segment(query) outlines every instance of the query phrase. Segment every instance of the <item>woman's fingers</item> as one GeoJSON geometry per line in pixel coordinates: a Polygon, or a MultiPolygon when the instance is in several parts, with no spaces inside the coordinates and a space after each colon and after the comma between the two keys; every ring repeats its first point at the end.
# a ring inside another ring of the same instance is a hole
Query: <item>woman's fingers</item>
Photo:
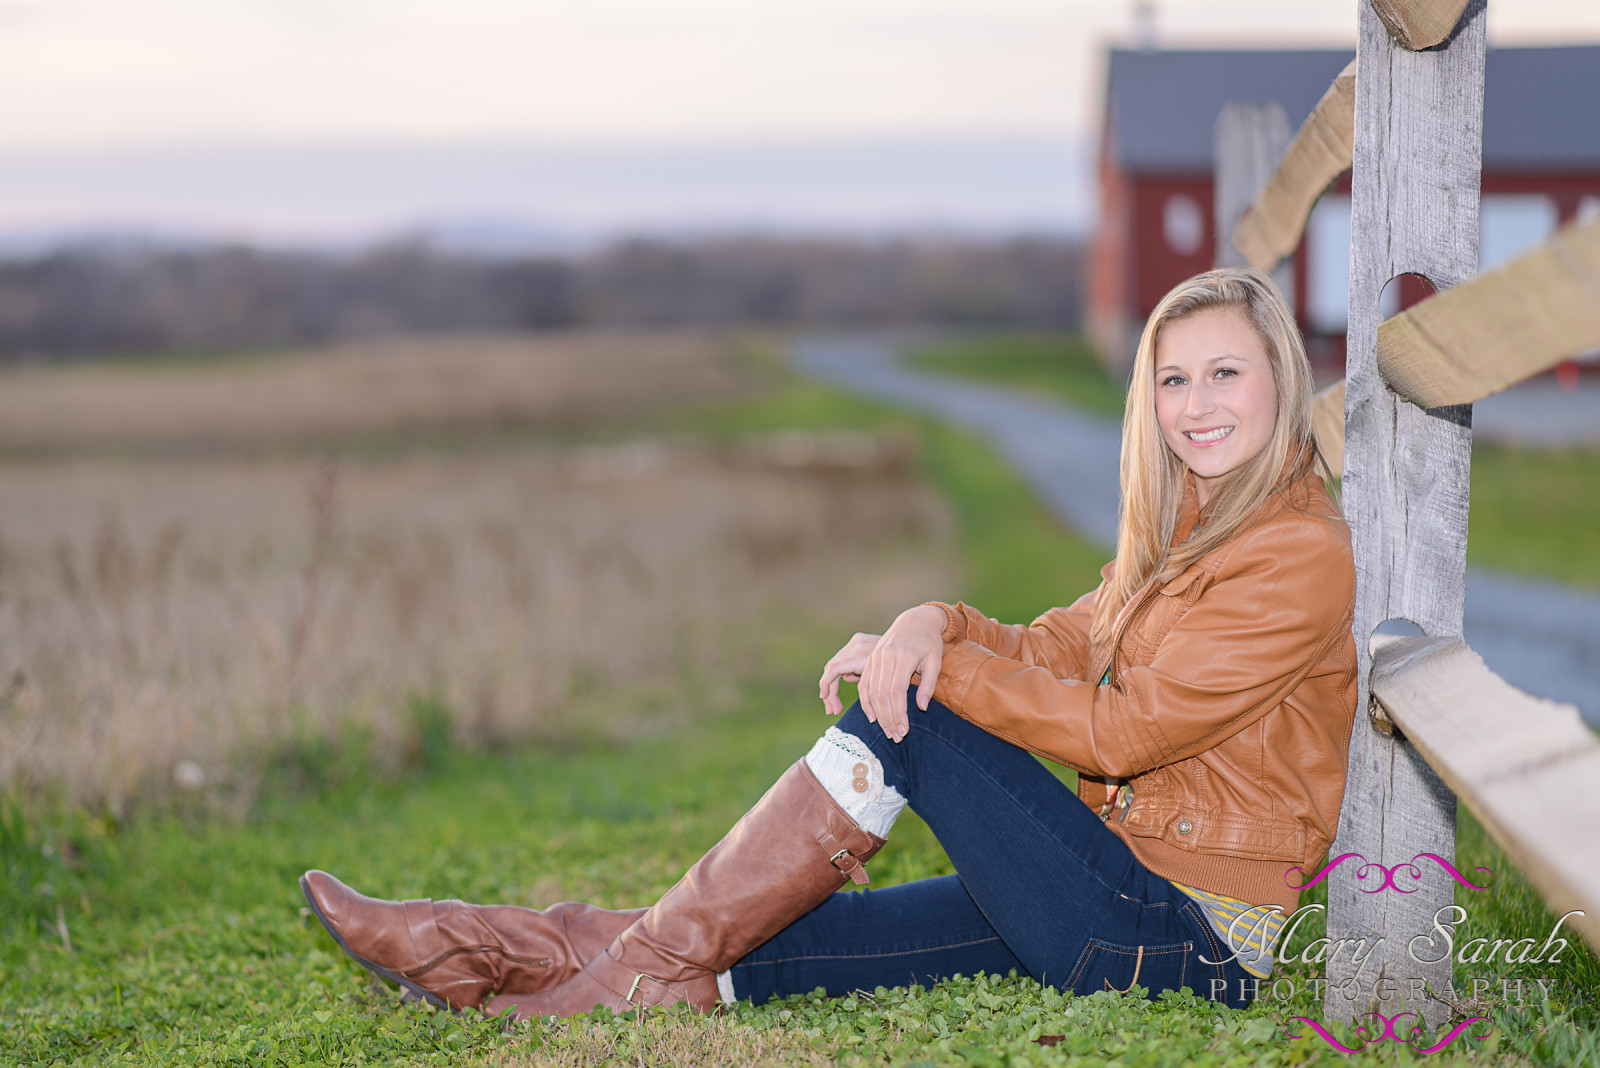
{"type": "Polygon", "coordinates": [[[879,651],[869,658],[860,690],[863,706],[870,719],[878,724],[888,738],[897,741],[895,711],[887,681],[889,676],[888,653],[879,651]]]}
{"type": "Polygon", "coordinates": [[[868,661],[861,688],[863,707],[891,740],[898,742],[904,738],[909,726],[906,708],[906,696],[913,667],[903,653],[897,650],[880,648],[868,661]]]}
{"type": "Polygon", "coordinates": [[[831,682],[825,679],[822,697],[827,714],[836,716],[842,713],[844,709],[839,694],[839,682],[859,682],[860,674],[846,672],[832,675],[831,682]]]}
{"type": "Polygon", "coordinates": [[[839,685],[841,681],[855,682],[859,680],[867,659],[880,640],[879,635],[858,633],[833,657],[825,665],[819,684],[819,693],[828,714],[836,715],[844,711],[839,695],[839,685]]]}
{"type": "Polygon", "coordinates": [[[879,721],[887,736],[897,742],[903,737],[900,726],[901,710],[899,705],[903,703],[894,701],[894,684],[895,666],[892,658],[886,655],[880,663],[876,681],[875,698],[880,705],[879,721]]]}
{"type": "Polygon", "coordinates": [[[901,614],[885,634],[875,643],[862,668],[860,698],[863,711],[895,742],[903,740],[909,730],[909,691],[913,675],[921,671],[925,677],[918,687],[916,698],[918,707],[925,710],[932,695],[942,657],[943,612],[920,606],[901,614]]]}
{"type": "Polygon", "coordinates": [[[873,699],[872,686],[874,663],[873,657],[869,656],[865,661],[858,684],[857,698],[863,712],[871,722],[877,722],[875,713],[876,709],[873,699]]]}
{"type": "Polygon", "coordinates": [[[920,675],[916,696],[916,702],[919,710],[926,711],[933,696],[942,662],[942,643],[926,655],[918,668],[920,675]]]}

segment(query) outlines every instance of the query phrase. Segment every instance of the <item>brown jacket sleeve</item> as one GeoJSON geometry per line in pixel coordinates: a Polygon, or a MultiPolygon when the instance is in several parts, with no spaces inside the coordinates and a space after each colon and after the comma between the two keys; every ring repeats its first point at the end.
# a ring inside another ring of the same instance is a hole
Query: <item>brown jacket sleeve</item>
{"type": "Polygon", "coordinates": [[[1059,676],[1049,668],[1002,656],[970,639],[947,645],[934,696],[963,717],[1029,750],[1090,775],[1123,778],[1205,751],[1275,708],[1310,670],[1322,652],[1348,628],[1349,603],[1327,591],[1353,589],[1353,570],[1347,545],[1333,523],[1301,520],[1269,523],[1245,533],[1223,551],[1214,576],[1185,584],[1193,603],[1151,607],[1177,616],[1153,653],[1132,664],[1119,663],[1114,683],[1103,686],[1059,676]]]}
{"type": "Polygon", "coordinates": [[[1049,609],[1030,624],[1003,624],[965,603],[928,602],[946,612],[947,624],[942,636],[946,646],[969,641],[997,655],[1030,666],[1046,668],[1057,678],[1081,677],[1089,660],[1090,626],[1101,592],[1115,565],[1113,560],[1101,569],[1103,584],[1079,598],[1069,606],[1049,609]]]}

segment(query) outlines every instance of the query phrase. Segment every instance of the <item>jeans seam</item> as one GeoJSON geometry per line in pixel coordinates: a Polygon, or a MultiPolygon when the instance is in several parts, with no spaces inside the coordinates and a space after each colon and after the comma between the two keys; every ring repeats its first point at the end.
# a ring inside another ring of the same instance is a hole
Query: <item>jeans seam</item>
{"type": "Polygon", "coordinates": [[[1198,905],[1191,901],[1180,907],[1180,914],[1186,914],[1193,924],[1199,927],[1211,949],[1211,960],[1216,962],[1207,966],[1214,970],[1215,974],[1212,978],[1221,979],[1226,983],[1227,976],[1225,970],[1223,947],[1218,941],[1211,924],[1200,914],[1198,905]]]}
{"type": "Polygon", "coordinates": [[[1206,941],[1213,951],[1213,958],[1219,962],[1216,966],[1221,967],[1220,962],[1224,955],[1221,951],[1223,947],[1217,939],[1215,931],[1210,923],[1199,911],[1198,906],[1191,902],[1180,907],[1180,914],[1184,915],[1196,926],[1200,929],[1206,941]]]}
{"type": "Polygon", "coordinates": [[[819,960],[879,959],[974,946],[990,942],[1003,941],[997,934],[987,937],[952,943],[946,943],[913,949],[865,953],[817,953],[744,961],[735,966],[757,967],[765,965],[786,963],[798,961],[819,960]]]}

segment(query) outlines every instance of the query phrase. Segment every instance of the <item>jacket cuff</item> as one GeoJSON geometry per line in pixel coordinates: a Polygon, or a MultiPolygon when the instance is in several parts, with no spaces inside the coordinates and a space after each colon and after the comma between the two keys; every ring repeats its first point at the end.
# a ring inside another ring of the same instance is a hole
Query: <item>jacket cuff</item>
{"type": "Polygon", "coordinates": [[[946,624],[941,636],[942,641],[945,645],[966,640],[968,627],[965,615],[954,606],[941,602],[925,602],[926,605],[939,608],[944,611],[946,618],[946,624]]]}

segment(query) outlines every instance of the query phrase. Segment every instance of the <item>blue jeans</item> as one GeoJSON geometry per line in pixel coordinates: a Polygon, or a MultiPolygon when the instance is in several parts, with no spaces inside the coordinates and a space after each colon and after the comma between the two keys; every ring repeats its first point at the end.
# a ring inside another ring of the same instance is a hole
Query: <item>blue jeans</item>
{"type": "Polygon", "coordinates": [[[883,764],[885,781],[907,799],[939,839],[958,874],[857,893],[837,893],[740,960],[731,970],[735,995],[756,1000],[822,988],[830,995],[902,985],[928,985],[954,975],[1018,973],[1081,994],[1140,985],[1152,993],[1189,986],[1196,994],[1241,1006],[1247,973],[1235,962],[1208,964],[1231,956],[1195,902],[1171,883],[1149,871],[1102,821],[1030,753],[975,726],[934,700],[926,713],[910,708],[908,735],[896,745],[854,704],[836,725],[864,741],[883,764]]]}

